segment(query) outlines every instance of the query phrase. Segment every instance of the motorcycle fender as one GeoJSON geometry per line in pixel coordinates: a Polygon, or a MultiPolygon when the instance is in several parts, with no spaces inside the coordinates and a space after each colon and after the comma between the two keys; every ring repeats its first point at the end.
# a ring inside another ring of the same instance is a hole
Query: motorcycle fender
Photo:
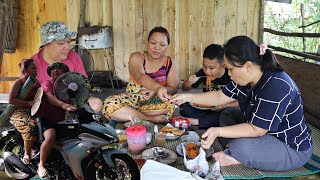
{"type": "Polygon", "coordinates": [[[127,154],[127,153],[121,150],[117,149],[106,149],[102,151],[103,156],[105,161],[106,161],[106,163],[112,167],[114,166],[114,164],[111,157],[112,157],[113,154],[127,154]]]}
{"type": "Polygon", "coordinates": [[[20,170],[25,173],[30,174],[28,175],[32,175],[36,174],[36,169],[34,169],[30,168],[26,165],[14,154],[11,152],[8,151],[4,152],[4,162],[7,163],[11,164],[14,167],[20,170]]]}

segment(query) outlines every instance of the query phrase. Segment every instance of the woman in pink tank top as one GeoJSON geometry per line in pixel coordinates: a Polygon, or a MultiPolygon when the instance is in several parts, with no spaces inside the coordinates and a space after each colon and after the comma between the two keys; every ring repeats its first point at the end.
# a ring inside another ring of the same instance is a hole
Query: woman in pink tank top
{"type": "Polygon", "coordinates": [[[166,55],[170,41],[169,33],[164,27],[156,27],[150,31],[148,39],[147,51],[143,52],[136,52],[131,54],[129,61],[129,67],[130,79],[125,93],[108,97],[104,102],[104,105],[102,111],[107,118],[123,122],[130,120],[130,117],[146,120],[156,123],[164,123],[169,121],[174,111],[174,106],[167,101],[172,96],[169,94],[174,94],[177,92],[178,82],[178,71],[177,66],[173,60],[166,55]]]}

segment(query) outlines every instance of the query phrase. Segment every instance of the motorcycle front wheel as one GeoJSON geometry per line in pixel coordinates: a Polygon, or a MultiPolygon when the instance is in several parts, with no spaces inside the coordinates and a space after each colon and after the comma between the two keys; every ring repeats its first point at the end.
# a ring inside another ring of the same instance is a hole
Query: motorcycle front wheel
{"type": "Polygon", "coordinates": [[[107,167],[103,166],[103,163],[96,161],[92,161],[87,170],[88,174],[87,173],[86,179],[107,180],[139,180],[140,178],[140,172],[138,167],[134,160],[127,154],[114,154],[111,156],[112,162],[113,160],[114,166],[112,167],[107,167]]]}

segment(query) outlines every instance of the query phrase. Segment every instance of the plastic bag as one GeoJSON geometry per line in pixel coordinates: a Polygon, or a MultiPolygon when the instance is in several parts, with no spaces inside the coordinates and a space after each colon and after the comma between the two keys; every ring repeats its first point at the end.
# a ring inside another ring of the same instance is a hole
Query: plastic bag
{"type": "Polygon", "coordinates": [[[182,149],[183,150],[184,162],[185,167],[191,172],[201,177],[204,177],[209,171],[209,166],[205,156],[206,156],[205,152],[202,147],[200,147],[199,154],[198,156],[193,159],[188,160],[186,154],[186,150],[184,145],[182,149]]]}

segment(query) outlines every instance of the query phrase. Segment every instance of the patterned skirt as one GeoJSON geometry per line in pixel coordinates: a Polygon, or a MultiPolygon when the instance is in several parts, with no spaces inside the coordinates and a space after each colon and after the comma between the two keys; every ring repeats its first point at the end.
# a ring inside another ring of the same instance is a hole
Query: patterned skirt
{"type": "Polygon", "coordinates": [[[37,128],[37,125],[35,120],[30,118],[30,108],[17,108],[13,113],[11,117],[11,121],[13,122],[16,129],[21,133],[23,140],[35,140],[38,138],[36,137],[38,136],[34,135],[37,128]]]}
{"type": "Polygon", "coordinates": [[[171,118],[175,110],[174,105],[168,102],[163,102],[156,96],[152,97],[151,99],[147,100],[144,99],[144,92],[146,89],[138,84],[132,80],[129,81],[129,82],[125,93],[108,97],[105,99],[102,111],[106,118],[111,119],[110,115],[111,115],[118,110],[125,106],[129,106],[143,113],[149,112],[151,111],[168,110],[167,117],[171,118]]]}

